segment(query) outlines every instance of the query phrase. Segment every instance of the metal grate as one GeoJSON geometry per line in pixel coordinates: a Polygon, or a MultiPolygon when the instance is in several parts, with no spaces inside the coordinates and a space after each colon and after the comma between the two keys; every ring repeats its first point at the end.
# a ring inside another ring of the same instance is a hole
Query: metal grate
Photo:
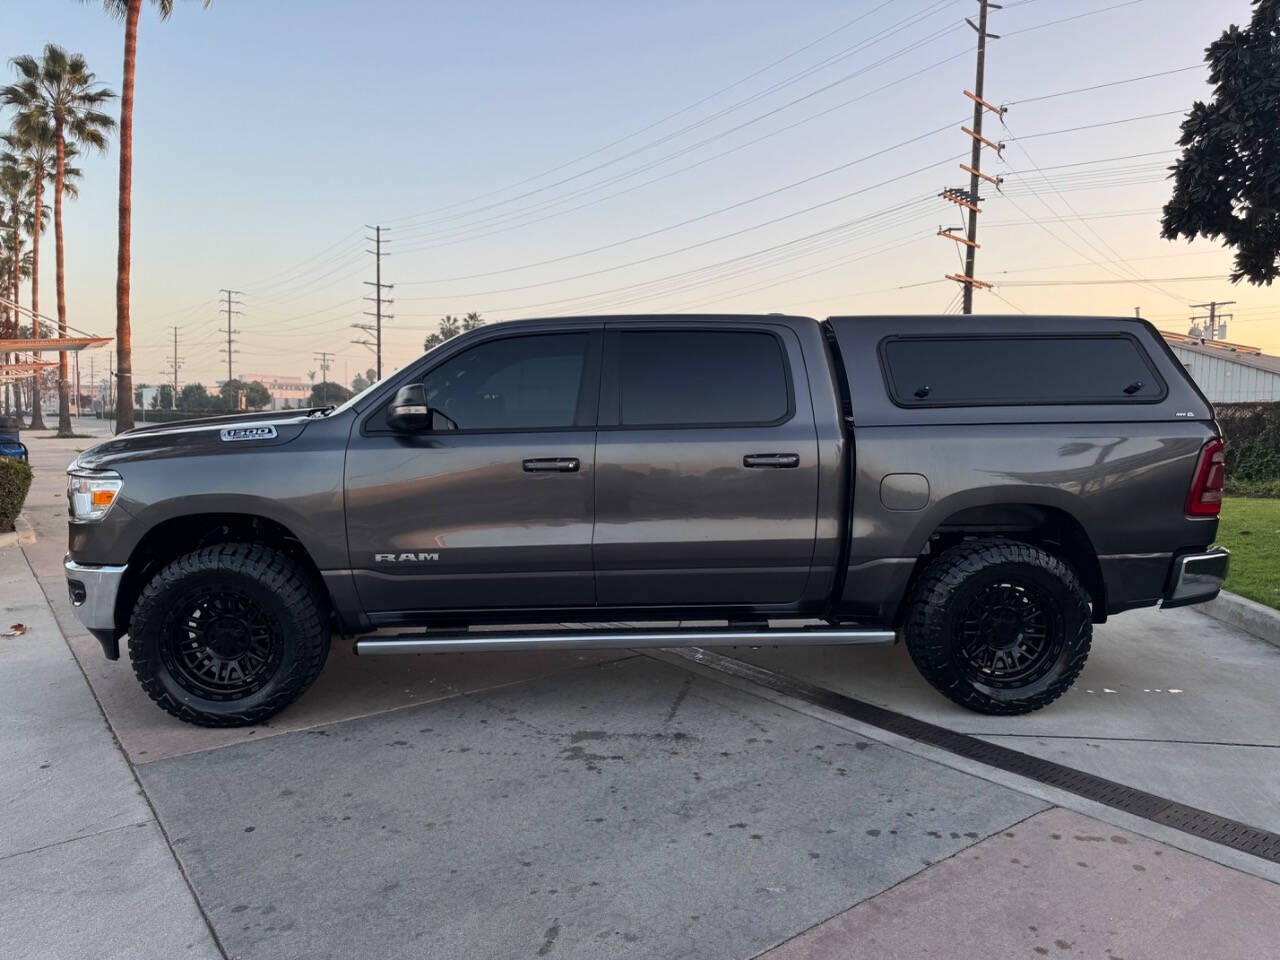
{"type": "Polygon", "coordinates": [[[951,752],[956,755],[1057,788],[1159,824],[1280,864],[1280,834],[1239,822],[1070,767],[960,733],[702,648],[671,649],[667,652],[718,671],[750,681],[892,733],[951,752]]]}

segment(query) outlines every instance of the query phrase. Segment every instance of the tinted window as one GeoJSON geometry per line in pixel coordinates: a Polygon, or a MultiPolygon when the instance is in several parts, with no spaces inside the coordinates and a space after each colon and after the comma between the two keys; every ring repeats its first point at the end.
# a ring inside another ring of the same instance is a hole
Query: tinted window
{"type": "Polygon", "coordinates": [[[621,423],[625,425],[722,424],[770,423],[786,417],[790,406],[784,354],[777,338],[765,332],[695,331],[629,331],[621,333],[619,362],[621,423]]]}
{"type": "Polygon", "coordinates": [[[430,406],[453,420],[461,430],[480,430],[565,427],[574,425],[589,339],[589,333],[569,333],[499,339],[475,346],[429,372],[423,380],[430,406]]]}
{"type": "Polygon", "coordinates": [[[937,405],[1123,403],[1158,400],[1165,395],[1165,386],[1139,344],[1128,336],[1071,337],[1037,337],[908,338],[885,341],[881,350],[893,399],[904,405],[937,405]]]}

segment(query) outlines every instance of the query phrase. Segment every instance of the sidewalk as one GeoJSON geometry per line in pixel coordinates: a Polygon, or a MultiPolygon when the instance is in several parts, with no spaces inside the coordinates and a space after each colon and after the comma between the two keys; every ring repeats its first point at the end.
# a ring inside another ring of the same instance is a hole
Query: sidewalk
{"type": "Polygon", "coordinates": [[[0,548],[0,782],[0,892],[0,956],[9,960],[111,958],[127,960],[222,957],[148,803],[117,746],[20,548],[0,548]],[[18,622],[27,628],[19,636],[4,636],[18,622]]]}

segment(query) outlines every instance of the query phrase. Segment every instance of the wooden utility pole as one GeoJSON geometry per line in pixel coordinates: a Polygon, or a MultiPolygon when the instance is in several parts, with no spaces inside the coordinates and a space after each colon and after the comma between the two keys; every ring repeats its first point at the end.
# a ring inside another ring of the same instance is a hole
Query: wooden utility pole
{"type": "Polygon", "coordinates": [[[982,150],[984,146],[994,149],[999,153],[1003,145],[983,137],[983,121],[986,110],[1003,116],[1003,109],[984,100],[986,40],[1000,37],[987,31],[989,9],[1002,9],[1001,5],[990,0],[979,0],[979,16],[977,24],[965,17],[965,22],[978,33],[975,84],[974,91],[963,91],[974,104],[973,126],[961,128],[972,140],[971,162],[960,167],[970,175],[969,188],[948,188],[940,195],[945,199],[956,204],[968,212],[967,229],[963,237],[956,232],[956,228],[940,228],[938,234],[965,246],[964,274],[949,274],[948,278],[961,284],[963,296],[963,314],[973,313],[973,292],[976,287],[989,288],[991,284],[976,279],[975,273],[977,252],[980,248],[977,238],[978,217],[981,212],[979,192],[982,180],[999,187],[1000,179],[983,173],[981,168],[982,150]]]}
{"type": "Polygon", "coordinates": [[[1220,314],[1217,308],[1234,305],[1237,301],[1230,301],[1222,302],[1214,301],[1209,303],[1192,305],[1192,310],[1205,309],[1209,310],[1207,315],[1195,316],[1191,318],[1193,323],[1198,320],[1208,320],[1208,340],[1212,341],[1220,339],[1226,340],[1225,322],[1233,318],[1233,314],[1220,314]],[[1218,329],[1219,323],[1224,325],[1222,338],[1218,338],[1218,329]]]}
{"type": "Polygon", "coordinates": [[[178,386],[178,373],[183,361],[178,355],[178,342],[179,326],[172,326],[173,336],[173,355],[170,361],[172,380],[172,384],[171,409],[177,409],[178,386]]]}
{"type": "Polygon", "coordinates": [[[333,353],[320,351],[314,354],[314,359],[317,360],[321,370],[321,406],[327,405],[327,390],[328,374],[334,355],[333,353]]]}

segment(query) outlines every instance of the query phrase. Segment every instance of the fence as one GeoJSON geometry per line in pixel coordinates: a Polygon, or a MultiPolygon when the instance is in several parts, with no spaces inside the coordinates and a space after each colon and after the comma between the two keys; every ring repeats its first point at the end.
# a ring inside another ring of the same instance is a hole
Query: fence
{"type": "Polygon", "coordinates": [[[1280,497],[1280,402],[1259,403],[1218,404],[1214,407],[1226,441],[1226,473],[1229,492],[1280,497]]]}

